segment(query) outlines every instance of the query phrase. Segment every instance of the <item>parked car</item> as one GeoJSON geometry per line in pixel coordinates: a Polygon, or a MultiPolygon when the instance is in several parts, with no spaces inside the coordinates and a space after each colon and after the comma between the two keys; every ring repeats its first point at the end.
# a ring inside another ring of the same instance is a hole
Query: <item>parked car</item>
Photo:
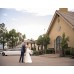
{"type": "Polygon", "coordinates": [[[5,50],[1,52],[2,56],[4,56],[7,55],[5,56],[10,55],[20,55],[21,54],[20,49],[8,49],[10,50],[5,50]]]}

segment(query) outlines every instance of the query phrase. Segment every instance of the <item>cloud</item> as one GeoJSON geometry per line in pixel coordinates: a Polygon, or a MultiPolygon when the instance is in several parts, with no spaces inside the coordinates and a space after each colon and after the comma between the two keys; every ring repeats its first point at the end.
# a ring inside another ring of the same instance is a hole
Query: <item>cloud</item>
{"type": "Polygon", "coordinates": [[[7,15],[7,13],[5,13],[2,15],[6,17],[7,15]]]}
{"type": "Polygon", "coordinates": [[[16,21],[17,19],[16,18],[12,18],[12,21],[16,21]]]}
{"type": "Polygon", "coordinates": [[[58,10],[59,8],[62,8],[65,7],[65,8],[67,7],[67,8],[69,8],[69,11],[70,9],[73,9],[74,6],[74,0],[8,0],[8,3],[7,0],[6,1],[4,0],[2,0],[0,5],[3,4],[4,7],[4,2],[5,2],[5,7],[16,8],[16,10],[24,12],[25,11],[26,12],[26,11],[30,13],[35,13],[35,15],[38,15],[38,16],[45,16],[50,14],[54,14],[55,10],[58,10]],[[3,2],[3,3],[2,3],[3,2]],[[9,3],[9,4],[8,4],[9,3]]]}
{"type": "Polygon", "coordinates": [[[71,10],[73,6],[73,2],[70,1],[72,0],[56,0],[57,2],[55,4],[54,0],[50,1],[51,0],[28,0],[25,2],[24,0],[24,8],[23,6],[22,8],[23,4],[22,2],[22,6],[20,8],[16,8],[16,10],[21,11],[25,12],[23,11],[31,13],[35,13],[35,15],[40,16],[53,15],[55,11],[59,9],[60,8],[66,8],[66,7],[70,9],[68,10],[71,10]]]}

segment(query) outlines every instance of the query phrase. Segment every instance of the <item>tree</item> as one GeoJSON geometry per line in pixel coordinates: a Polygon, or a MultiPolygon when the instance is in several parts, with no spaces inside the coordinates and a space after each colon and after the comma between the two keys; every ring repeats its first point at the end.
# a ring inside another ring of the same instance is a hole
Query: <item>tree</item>
{"type": "Polygon", "coordinates": [[[26,39],[25,33],[23,36],[22,34],[22,39],[23,37],[22,41],[24,41],[25,37],[26,39]]]}
{"type": "Polygon", "coordinates": [[[47,46],[49,43],[50,39],[48,35],[46,34],[42,35],[40,35],[37,40],[36,43],[37,45],[41,45],[41,46],[43,50],[43,46],[44,46],[45,52],[46,53],[47,46]]]}
{"type": "Polygon", "coordinates": [[[25,39],[26,36],[25,36],[25,34],[23,35],[20,32],[16,32],[16,30],[15,29],[10,30],[9,33],[6,28],[4,23],[0,24],[0,43],[3,44],[3,49],[4,49],[4,46],[6,42],[7,44],[9,44],[9,46],[12,46],[12,48],[17,45],[18,42],[20,42],[21,43],[25,39]],[[21,42],[20,41],[21,41],[21,42]]]}
{"type": "Polygon", "coordinates": [[[17,30],[13,29],[9,31],[9,35],[10,43],[12,45],[9,45],[13,47],[12,48],[18,44],[20,44],[23,40],[24,42],[24,40],[26,36],[25,33],[23,36],[22,33],[18,32],[15,31],[17,30]]]}
{"type": "Polygon", "coordinates": [[[47,46],[49,44],[50,40],[49,36],[46,34],[44,34],[43,37],[43,43],[45,51],[46,54],[47,46]]]}
{"type": "Polygon", "coordinates": [[[68,45],[69,37],[66,37],[65,33],[63,33],[62,36],[62,40],[61,44],[62,50],[62,56],[65,56],[65,49],[69,48],[68,47],[68,45]]]}
{"type": "Polygon", "coordinates": [[[22,34],[19,32],[17,32],[18,42],[17,44],[20,44],[22,41],[22,34]]]}
{"type": "Polygon", "coordinates": [[[9,31],[9,35],[10,43],[12,46],[12,48],[15,46],[17,41],[18,41],[17,34],[16,30],[14,29],[13,29],[9,31]]]}
{"type": "Polygon", "coordinates": [[[6,35],[7,29],[6,31],[5,24],[3,23],[1,24],[0,25],[0,43],[4,44],[3,45],[3,49],[4,51],[4,46],[6,42],[6,35]]]}
{"type": "Polygon", "coordinates": [[[38,44],[38,49],[39,51],[39,47],[41,44],[41,49],[43,49],[43,39],[41,34],[36,41],[37,46],[38,44]]]}
{"type": "Polygon", "coordinates": [[[25,41],[23,40],[27,37],[26,36],[25,34],[21,35],[23,34],[19,32],[17,32],[17,36],[19,41],[19,45],[22,41],[25,41]]]}

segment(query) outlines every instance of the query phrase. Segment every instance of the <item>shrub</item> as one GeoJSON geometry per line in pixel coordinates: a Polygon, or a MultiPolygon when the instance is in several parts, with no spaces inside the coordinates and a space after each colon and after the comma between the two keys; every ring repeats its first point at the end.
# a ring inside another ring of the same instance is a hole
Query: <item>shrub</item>
{"type": "Polygon", "coordinates": [[[33,51],[33,55],[40,55],[44,54],[44,50],[41,50],[37,51],[33,51]]]}
{"type": "Polygon", "coordinates": [[[38,52],[40,56],[41,55],[43,54],[43,50],[39,50],[38,52]]]}
{"type": "Polygon", "coordinates": [[[74,56],[74,48],[71,48],[70,51],[71,56],[74,56]]]}
{"type": "Polygon", "coordinates": [[[46,54],[51,54],[55,52],[54,49],[55,48],[50,48],[46,50],[46,54]]]}
{"type": "Polygon", "coordinates": [[[67,48],[65,51],[65,55],[70,55],[70,48],[67,48]]]}
{"type": "Polygon", "coordinates": [[[33,48],[32,46],[31,50],[36,51],[36,48],[33,48]]]}
{"type": "Polygon", "coordinates": [[[33,55],[39,55],[39,52],[37,51],[33,51],[33,55]]]}

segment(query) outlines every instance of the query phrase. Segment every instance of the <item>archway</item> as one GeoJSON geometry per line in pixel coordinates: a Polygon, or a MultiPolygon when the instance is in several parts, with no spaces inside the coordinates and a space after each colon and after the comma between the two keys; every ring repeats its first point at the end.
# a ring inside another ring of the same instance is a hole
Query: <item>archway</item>
{"type": "Polygon", "coordinates": [[[56,53],[60,53],[61,47],[61,43],[62,39],[61,36],[58,36],[56,39],[56,53]]]}

